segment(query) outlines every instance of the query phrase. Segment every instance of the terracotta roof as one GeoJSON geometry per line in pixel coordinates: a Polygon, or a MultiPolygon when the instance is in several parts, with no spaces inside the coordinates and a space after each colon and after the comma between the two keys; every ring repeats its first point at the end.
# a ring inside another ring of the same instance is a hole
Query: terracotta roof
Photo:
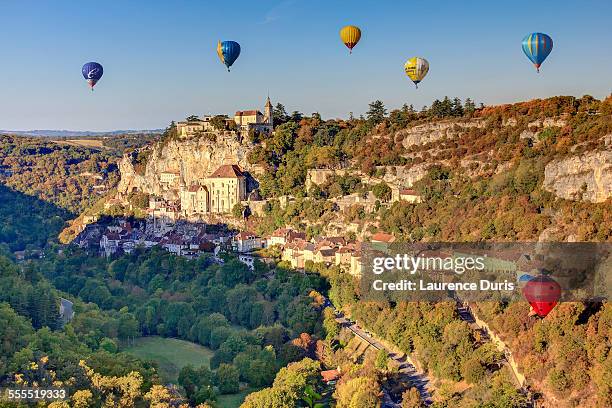
{"type": "Polygon", "coordinates": [[[287,239],[291,241],[294,240],[305,240],[306,236],[306,234],[302,232],[298,232],[290,230],[287,234],[287,239]]]}
{"type": "Polygon", "coordinates": [[[321,371],[321,375],[323,379],[323,381],[327,382],[337,380],[340,376],[340,372],[336,369],[332,369],[334,370],[321,371]]]}
{"type": "Polygon", "coordinates": [[[286,228],[279,228],[272,233],[272,237],[285,237],[290,230],[286,228]]]}
{"type": "Polygon", "coordinates": [[[244,175],[240,169],[238,165],[222,165],[213,172],[210,177],[213,178],[235,178],[244,177],[244,175]]]}
{"type": "Polygon", "coordinates": [[[199,191],[199,189],[203,187],[205,190],[206,188],[206,187],[198,185],[193,185],[189,187],[189,192],[195,192],[199,191]]]}
{"type": "Polygon", "coordinates": [[[235,116],[247,116],[264,115],[258,110],[247,110],[245,111],[237,111],[235,114],[235,116]]]}
{"type": "Polygon", "coordinates": [[[410,195],[417,196],[419,195],[418,192],[412,189],[404,189],[400,190],[400,195],[410,195]]]}
{"type": "Polygon", "coordinates": [[[383,242],[387,243],[392,242],[394,242],[395,238],[393,235],[382,232],[377,232],[371,237],[371,241],[383,242]]]}
{"type": "Polygon", "coordinates": [[[318,251],[323,257],[330,257],[335,255],[336,251],[335,247],[334,249],[322,249],[318,251]]]}
{"type": "Polygon", "coordinates": [[[296,240],[295,243],[296,247],[301,250],[302,250],[306,249],[309,244],[307,241],[301,240],[296,240]]]}
{"type": "Polygon", "coordinates": [[[328,241],[336,245],[345,245],[346,241],[344,237],[328,237],[327,240],[328,241]]]}
{"type": "Polygon", "coordinates": [[[251,232],[243,231],[239,232],[235,237],[234,236],[235,240],[243,240],[257,238],[257,235],[251,232]]]}

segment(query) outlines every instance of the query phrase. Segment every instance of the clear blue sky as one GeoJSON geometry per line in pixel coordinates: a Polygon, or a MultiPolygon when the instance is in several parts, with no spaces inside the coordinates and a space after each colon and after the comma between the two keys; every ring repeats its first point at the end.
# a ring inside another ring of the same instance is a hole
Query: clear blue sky
{"type": "Polygon", "coordinates": [[[445,95],[471,98],[489,105],[555,95],[592,95],[601,99],[612,91],[612,1],[506,1],[446,1],[425,2],[388,0],[186,1],[54,1],[0,0],[0,129],[48,129],[101,130],[157,128],[191,114],[230,113],[240,109],[262,108],[266,95],[285,104],[288,111],[319,112],[326,118],[362,114],[373,99],[382,99],[390,109],[406,102],[419,107],[445,95]],[[554,40],[554,48],[538,75],[520,48],[522,37],[533,30],[548,33],[554,40]],[[417,91],[403,73],[403,62],[415,54],[429,59],[430,72],[417,91]],[[243,49],[230,74],[226,71],[215,53],[217,39],[238,41],[243,49]],[[80,72],[82,63],[93,60],[104,64],[105,73],[92,96],[80,72]],[[360,26],[364,35],[351,56],[339,39],[338,29],[347,23],[360,26]]]}

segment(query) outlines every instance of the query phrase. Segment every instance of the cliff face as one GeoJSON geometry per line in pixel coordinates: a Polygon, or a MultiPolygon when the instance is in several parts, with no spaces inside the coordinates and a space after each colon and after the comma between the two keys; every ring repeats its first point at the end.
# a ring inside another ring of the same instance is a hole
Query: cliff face
{"type": "Polygon", "coordinates": [[[481,128],[486,125],[485,121],[478,119],[474,119],[469,121],[450,120],[423,124],[399,131],[395,135],[395,140],[402,140],[403,146],[407,148],[414,145],[421,145],[439,140],[446,137],[450,139],[454,138],[462,132],[474,127],[481,128]]]}
{"type": "Polygon", "coordinates": [[[590,152],[579,156],[574,156],[561,160],[550,162],[545,168],[544,188],[561,198],[572,200],[581,200],[599,203],[605,201],[612,196],[612,150],[590,152]]]}
{"type": "Polygon", "coordinates": [[[162,195],[165,191],[160,179],[162,173],[168,173],[182,174],[186,184],[188,186],[209,175],[219,166],[225,164],[238,164],[242,170],[253,172],[257,170],[247,162],[247,154],[252,148],[251,143],[240,141],[232,134],[227,133],[223,134],[219,133],[215,141],[203,138],[172,140],[164,144],[158,143],[153,146],[146,163],[144,174],[137,173],[131,155],[124,155],[119,164],[121,178],[117,191],[122,194],[127,194],[133,191],[141,191],[149,194],[162,195]]]}

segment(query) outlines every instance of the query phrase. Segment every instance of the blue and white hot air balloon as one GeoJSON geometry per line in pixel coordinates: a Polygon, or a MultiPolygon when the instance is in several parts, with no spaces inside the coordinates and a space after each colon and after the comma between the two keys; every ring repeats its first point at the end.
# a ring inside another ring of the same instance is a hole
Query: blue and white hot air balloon
{"type": "Polygon", "coordinates": [[[90,87],[92,91],[97,82],[100,80],[103,74],[103,69],[102,65],[96,62],[88,62],[83,65],[82,70],[82,75],[86,80],[90,87]]]}

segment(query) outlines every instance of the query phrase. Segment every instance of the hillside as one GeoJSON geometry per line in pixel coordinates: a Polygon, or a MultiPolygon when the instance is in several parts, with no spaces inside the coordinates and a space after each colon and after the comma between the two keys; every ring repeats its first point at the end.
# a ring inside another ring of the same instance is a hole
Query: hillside
{"type": "Polygon", "coordinates": [[[33,137],[0,135],[0,183],[22,193],[47,201],[76,215],[92,205],[114,188],[120,178],[116,162],[125,148],[139,147],[153,138],[149,136],[141,136],[125,135],[100,139],[91,138],[64,140],[55,140],[33,137]]]}
{"type": "MultiPolygon", "coordinates": [[[[351,240],[367,240],[376,232],[389,232],[401,241],[597,241],[612,242],[611,184],[612,174],[612,97],[600,102],[592,98],[557,97],[502,106],[474,108],[457,100],[437,101],[419,113],[409,106],[387,113],[382,102],[373,102],[365,119],[323,120],[318,116],[285,115],[278,106],[274,113],[276,126],[274,134],[210,132],[195,137],[179,138],[170,126],[158,142],[123,155],[118,166],[122,176],[112,203],[121,202],[123,207],[106,206],[105,212],[145,209],[151,195],[176,201],[178,187],[198,183],[222,165],[236,165],[249,174],[249,196],[240,204],[252,208],[246,227],[264,235],[288,225],[305,232],[307,237],[342,235],[351,240]]],[[[359,301],[359,289],[354,279],[336,267],[327,268],[318,263],[310,273],[322,275],[331,287],[327,293],[335,305],[381,338],[416,358],[435,382],[434,399],[439,406],[472,406],[501,400],[496,406],[527,406],[527,395],[518,391],[502,365],[503,356],[459,317],[454,304],[439,303],[379,304],[359,301]]],[[[609,343],[609,304],[582,305],[569,303],[555,309],[545,321],[529,319],[527,303],[496,303],[474,309],[506,343],[535,397],[548,406],[606,406],[612,394],[607,383],[612,355],[599,345],[609,343]],[[560,329],[547,321],[559,322],[560,329]]],[[[155,294],[159,283],[140,267],[109,282],[99,268],[95,287],[108,287],[104,293],[80,290],[82,285],[61,273],[52,280],[58,287],[88,300],[120,307],[127,305],[114,295],[122,290],[139,306],[142,300],[130,285],[138,284],[155,294]]],[[[319,359],[333,368],[348,358],[344,349],[319,359]]],[[[164,324],[144,329],[142,334],[174,335],[164,324]]],[[[277,392],[274,385],[250,397],[265,400],[277,392]]],[[[141,254],[134,266],[152,256],[141,254]]],[[[245,320],[240,323],[250,328],[256,327],[245,320]]],[[[184,265],[173,273],[185,273],[184,265]]],[[[236,218],[233,210],[225,219],[236,218]]],[[[283,324],[298,324],[300,318],[283,324]]],[[[326,294],[325,283],[318,285],[326,294]]]]}
{"type": "Polygon", "coordinates": [[[612,181],[612,99],[598,101],[591,98],[556,97],[548,99],[473,110],[441,108],[445,101],[435,103],[428,110],[417,113],[406,106],[387,115],[371,110],[368,120],[322,121],[317,118],[302,119],[298,124],[290,121],[276,128],[275,135],[255,146],[248,160],[267,169],[259,180],[261,196],[272,200],[262,225],[280,226],[286,224],[317,231],[345,234],[351,231],[362,237],[380,228],[406,240],[449,240],[453,241],[498,240],[609,240],[612,221],[609,209],[612,181]],[[415,189],[422,200],[416,204],[398,200],[396,191],[407,188],[415,189]],[[284,195],[295,197],[286,207],[274,204],[274,199],[284,195]],[[335,210],[340,210],[343,217],[339,219],[335,210]]]}
{"type": "Polygon", "coordinates": [[[179,138],[171,126],[159,142],[125,155],[119,163],[121,179],[118,185],[119,198],[125,202],[134,192],[176,200],[179,177],[189,186],[208,176],[221,164],[236,164],[250,175],[248,189],[254,198],[242,204],[251,208],[253,227],[264,233],[287,224],[315,233],[350,234],[363,238],[377,230],[389,232],[405,240],[448,240],[453,241],[508,240],[608,240],[611,234],[608,201],[612,195],[612,133],[611,98],[601,101],[586,97],[560,97],[475,109],[472,104],[446,98],[419,112],[406,105],[388,114],[381,101],[372,102],[366,119],[323,120],[317,115],[305,117],[298,113],[289,116],[280,108],[275,109],[275,132],[270,135],[254,133],[242,135],[231,132],[211,132],[190,138],[179,138]],[[420,202],[413,203],[400,200],[400,190],[412,189],[420,202]],[[174,175],[176,187],[161,180],[168,174],[174,175]]]}

